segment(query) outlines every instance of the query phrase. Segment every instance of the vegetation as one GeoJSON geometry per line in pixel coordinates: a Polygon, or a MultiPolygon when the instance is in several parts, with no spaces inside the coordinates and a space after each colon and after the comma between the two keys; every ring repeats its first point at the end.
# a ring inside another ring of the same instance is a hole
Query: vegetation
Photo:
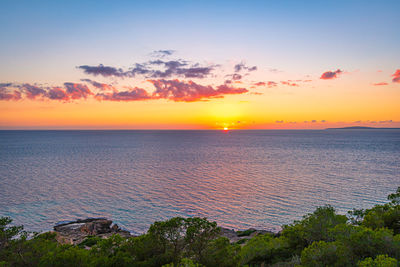
{"type": "MultiPolygon", "coordinates": [[[[55,233],[36,234],[29,238],[22,226],[9,226],[12,221],[9,217],[0,218],[0,266],[168,266],[172,267],[219,266],[356,266],[377,266],[384,267],[399,266],[400,254],[400,186],[395,193],[388,196],[389,203],[364,210],[353,210],[346,216],[337,214],[331,206],[318,207],[313,213],[304,216],[303,219],[284,226],[280,234],[261,234],[242,242],[230,243],[227,238],[221,237],[216,223],[203,218],[174,218],[151,225],[147,233],[137,237],[125,238],[117,235],[104,239],[94,236],[89,237],[78,245],[62,245],[57,242],[55,233]]],[[[247,237],[253,232],[245,231],[239,234],[247,237]]]]}

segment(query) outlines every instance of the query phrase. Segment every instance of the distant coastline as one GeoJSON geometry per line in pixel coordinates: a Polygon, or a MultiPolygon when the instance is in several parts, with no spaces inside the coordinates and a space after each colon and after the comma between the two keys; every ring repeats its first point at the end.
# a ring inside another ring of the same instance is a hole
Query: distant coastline
{"type": "Polygon", "coordinates": [[[351,127],[347,127],[331,128],[326,128],[326,130],[400,130],[400,128],[393,128],[379,127],[375,127],[357,126],[349,126],[351,127]]]}

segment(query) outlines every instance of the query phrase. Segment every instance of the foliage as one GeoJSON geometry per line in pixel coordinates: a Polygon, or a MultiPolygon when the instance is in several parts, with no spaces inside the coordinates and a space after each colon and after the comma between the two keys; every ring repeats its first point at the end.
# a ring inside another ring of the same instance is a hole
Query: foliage
{"type": "Polygon", "coordinates": [[[237,236],[241,237],[245,236],[249,236],[250,235],[257,230],[253,229],[246,229],[248,230],[241,231],[237,231],[237,236]]]}
{"type": "Polygon", "coordinates": [[[329,231],[337,225],[347,223],[347,217],[343,215],[336,214],[334,208],[328,205],[323,207],[318,207],[314,213],[309,214],[303,217],[302,221],[296,221],[292,224],[283,226],[282,235],[287,238],[289,245],[290,249],[296,254],[300,254],[302,250],[316,241],[334,241],[330,235],[329,231]]]}
{"type": "MultiPolygon", "coordinates": [[[[210,222],[205,218],[182,218],[178,217],[152,224],[147,233],[137,237],[124,238],[116,234],[106,239],[93,236],[86,238],[80,245],[62,245],[57,242],[55,233],[29,234],[23,230],[23,226],[11,226],[12,220],[7,217],[0,218],[0,266],[148,266],[187,267],[214,266],[228,267],[241,266],[363,266],[378,266],[382,267],[397,266],[400,259],[400,187],[394,194],[390,194],[388,198],[390,202],[382,205],[377,205],[370,209],[350,211],[348,220],[345,215],[338,215],[331,206],[318,207],[313,213],[308,214],[301,220],[285,226],[279,235],[264,234],[231,244],[227,238],[220,236],[220,230],[215,222],[210,222]]],[[[238,233],[243,236],[251,235],[252,229],[238,233]]]]}
{"type": "Polygon", "coordinates": [[[242,247],[240,255],[241,257],[241,264],[256,265],[266,263],[268,264],[277,262],[282,261],[290,257],[290,253],[288,249],[288,243],[285,237],[275,238],[268,234],[259,235],[251,239],[242,247]]]}
{"type": "Polygon", "coordinates": [[[351,266],[351,263],[347,260],[347,256],[348,252],[344,246],[339,242],[331,242],[319,241],[312,244],[312,245],[304,249],[301,254],[301,261],[304,267],[305,266],[351,266]]]}
{"type": "Polygon", "coordinates": [[[389,257],[386,255],[378,255],[375,260],[369,257],[358,263],[358,266],[361,267],[396,267],[398,266],[398,262],[396,259],[389,257]]]}

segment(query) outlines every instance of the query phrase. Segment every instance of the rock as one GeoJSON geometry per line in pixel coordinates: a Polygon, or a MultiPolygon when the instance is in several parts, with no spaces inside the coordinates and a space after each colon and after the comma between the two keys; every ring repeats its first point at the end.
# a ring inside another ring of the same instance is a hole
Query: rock
{"type": "MultiPolygon", "coordinates": [[[[255,236],[261,234],[268,234],[275,235],[273,232],[264,230],[259,230],[252,228],[248,229],[244,231],[234,231],[236,230],[221,227],[220,235],[229,239],[231,243],[235,243],[243,239],[250,239],[255,236]],[[246,232],[249,234],[244,234],[242,233],[246,232]]],[[[241,243],[244,244],[244,243],[245,242],[241,243]]]]}
{"type": "Polygon", "coordinates": [[[111,231],[116,233],[117,232],[121,230],[117,224],[115,224],[111,227],[111,231]]]}
{"type": "Polygon", "coordinates": [[[114,224],[111,228],[112,221],[104,218],[90,218],[83,220],[78,220],[70,222],[65,222],[59,223],[54,226],[54,230],[57,234],[56,238],[60,243],[65,244],[78,244],[82,242],[87,236],[98,236],[104,238],[106,238],[114,234],[118,234],[125,237],[130,237],[131,235],[129,231],[125,231],[120,229],[118,225],[114,224]]]}

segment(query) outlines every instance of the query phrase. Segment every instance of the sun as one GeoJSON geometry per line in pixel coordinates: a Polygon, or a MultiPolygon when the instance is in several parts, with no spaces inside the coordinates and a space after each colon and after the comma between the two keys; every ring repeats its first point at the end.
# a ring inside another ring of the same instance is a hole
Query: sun
{"type": "Polygon", "coordinates": [[[228,127],[224,127],[223,129],[224,131],[228,131],[230,129],[228,127]]]}

